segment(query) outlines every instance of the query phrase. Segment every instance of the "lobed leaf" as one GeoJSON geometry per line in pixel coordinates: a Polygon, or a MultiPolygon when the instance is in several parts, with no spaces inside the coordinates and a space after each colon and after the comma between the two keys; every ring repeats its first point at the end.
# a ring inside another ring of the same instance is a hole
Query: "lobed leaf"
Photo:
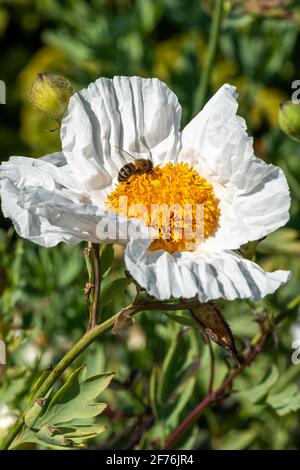
{"type": "Polygon", "coordinates": [[[104,426],[94,422],[93,418],[95,418],[103,412],[107,405],[97,401],[98,397],[109,385],[115,373],[108,373],[93,375],[86,378],[86,367],[82,366],[73,371],[65,383],[54,393],[48,399],[41,413],[39,413],[41,405],[37,403],[26,413],[25,418],[26,429],[22,434],[14,443],[14,447],[18,447],[28,442],[42,444],[52,448],[63,448],[84,447],[84,441],[97,436],[105,430],[104,426]]]}

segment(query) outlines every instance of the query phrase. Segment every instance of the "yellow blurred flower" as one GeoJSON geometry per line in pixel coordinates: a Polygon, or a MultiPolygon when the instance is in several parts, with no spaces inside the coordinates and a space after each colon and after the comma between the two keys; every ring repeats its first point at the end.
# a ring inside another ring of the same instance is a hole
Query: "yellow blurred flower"
{"type": "Polygon", "coordinates": [[[258,128],[265,121],[272,127],[278,127],[278,113],[281,103],[287,99],[287,96],[281,90],[274,88],[267,88],[263,87],[265,88],[260,88],[254,98],[253,106],[250,110],[250,117],[253,128],[258,128]]]}
{"type": "Polygon", "coordinates": [[[184,70],[185,66],[185,58],[184,51],[188,49],[188,48],[194,51],[199,63],[202,63],[202,61],[206,47],[204,39],[198,34],[194,32],[189,32],[189,33],[177,36],[157,44],[155,51],[155,64],[153,70],[153,75],[165,81],[169,79],[172,72],[180,72],[184,70]]]}
{"type": "Polygon", "coordinates": [[[2,8],[0,8],[0,36],[4,34],[7,27],[10,19],[9,14],[6,9],[2,8]]]}

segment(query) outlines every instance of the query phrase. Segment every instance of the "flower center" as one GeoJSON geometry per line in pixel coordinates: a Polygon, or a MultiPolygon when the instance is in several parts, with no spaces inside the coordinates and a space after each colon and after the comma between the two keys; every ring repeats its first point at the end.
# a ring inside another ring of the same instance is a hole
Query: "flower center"
{"type": "Polygon", "coordinates": [[[107,203],[117,212],[129,218],[141,218],[145,224],[156,229],[157,236],[150,246],[150,250],[164,249],[170,253],[195,250],[201,241],[213,233],[217,227],[220,214],[218,207],[218,201],[214,194],[212,185],[209,183],[187,164],[182,162],[174,164],[170,162],[163,167],[157,166],[151,170],[143,173],[136,173],[129,177],[127,181],[120,183],[115,190],[109,194],[107,203]]]}

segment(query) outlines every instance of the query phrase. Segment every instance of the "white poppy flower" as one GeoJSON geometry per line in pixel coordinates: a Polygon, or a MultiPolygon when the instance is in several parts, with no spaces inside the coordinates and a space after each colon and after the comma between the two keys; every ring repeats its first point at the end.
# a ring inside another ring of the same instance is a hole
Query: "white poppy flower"
{"type": "Polygon", "coordinates": [[[4,215],[11,218],[19,235],[49,248],[60,242],[75,243],[85,240],[101,243],[120,243],[126,245],[125,260],[127,268],[136,281],[152,295],[162,300],[172,297],[190,298],[198,295],[200,302],[221,298],[230,299],[245,298],[260,299],[288,281],[290,273],[285,271],[266,273],[256,264],[241,257],[233,251],[249,241],[260,239],[286,223],[289,218],[290,195],[285,176],[279,168],[265,163],[254,156],[252,141],[247,135],[245,121],[237,116],[236,89],[226,84],[212,97],[204,109],[180,132],[181,109],[176,96],[160,80],[135,77],[116,77],[112,80],[102,78],[72,97],[61,127],[62,152],[37,159],[14,157],[2,164],[0,169],[2,205],[4,215]],[[127,217],[117,213],[117,200],[122,195],[128,195],[131,203],[148,205],[152,202],[181,201],[193,206],[199,197],[204,205],[204,240],[193,239],[193,251],[187,251],[177,240],[173,229],[171,240],[164,240],[160,231],[160,239],[153,241],[152,234],[143,223],[137,210],[129,215],[131,230],[127,231],[127,217]],[[132,177],[129,183],[116,184],[119,170],[124,164],[124,160],[133,161],[126,151],[136,158],[152,159],[153,171],[132,177]],[[112,230],[113,222],[119,222],[119,232],[112,230]],[[135,236],[140,230],[144,238],[135,236]]]}

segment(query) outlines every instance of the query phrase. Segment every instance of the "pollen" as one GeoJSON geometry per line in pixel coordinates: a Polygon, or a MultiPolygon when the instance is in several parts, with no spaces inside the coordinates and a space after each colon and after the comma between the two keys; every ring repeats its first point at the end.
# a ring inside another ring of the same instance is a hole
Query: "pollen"
{"type": "Polygon", "coordinates": [[[140,174],[134,174],[126,182],[122,182],[109,194],[107,203],[116,212],[130,218],[141,218],[145,224],[156,229],[156,235],[149,249],[154,250],[163,249],[171,253],[183,251],[194,251],[204,239],[213,234],[217,228],[220,215],[220,211],[218,207],[218,200],[215,195],[211,184],[186,163],[169,163],[164,166],[156,166],[150,171],[140,174]]]}

